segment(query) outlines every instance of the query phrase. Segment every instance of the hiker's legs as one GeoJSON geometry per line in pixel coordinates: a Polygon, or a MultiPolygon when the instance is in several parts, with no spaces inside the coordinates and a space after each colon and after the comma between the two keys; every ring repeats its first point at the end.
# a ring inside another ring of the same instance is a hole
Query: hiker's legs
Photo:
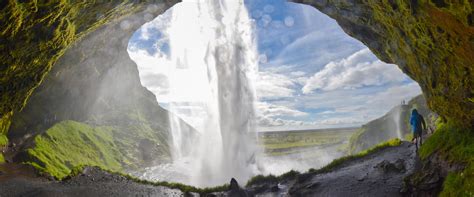
{"type": "Polygon", "coordinates": [[[418,151],[418,137],[415,137],[415,143],[416,151],[418,151]]]}

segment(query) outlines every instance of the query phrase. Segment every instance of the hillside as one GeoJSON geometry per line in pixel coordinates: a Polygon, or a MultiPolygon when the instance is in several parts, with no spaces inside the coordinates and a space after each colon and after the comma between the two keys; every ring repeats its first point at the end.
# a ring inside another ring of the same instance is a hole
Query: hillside
{"type": "Polygon", "coordinates": [[[390,110],[387,114],[364,125],[355,133],[351,137],[348,150],[349,154],[354,154],[361,151],[393,138],[398,138],[406,140],[412,140],[411,128],[409,124],[409,119],[411,114],[411,110],[415,108],[425,117],[425,120],[433,132],[434,130],[434,125],[437,115],[428,108],[426,101],[422,94],[410,100],[406,105],[399,105],[390,110]]]}

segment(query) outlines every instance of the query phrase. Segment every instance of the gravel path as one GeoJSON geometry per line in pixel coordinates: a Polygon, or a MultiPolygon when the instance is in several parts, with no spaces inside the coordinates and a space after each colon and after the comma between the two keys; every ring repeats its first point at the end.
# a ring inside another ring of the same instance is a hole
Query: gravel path
{"type": "Polygon", "coordinates": [[[403,178],[413,173],[419,163],[419,160],[415,152],[415,147],[411,143],[403,142],[400,146],[394,147],[389,147],[364,157],[347,162],[327,173],[318,174],[306,173],[299,176],[295,179],[286,180],[280,183],[272,185],[260,185],[249,188],[255,194],[262,196],[349,196],[404,196],[401,192],[403,185],[403,178]]]}
{"type": "Polygon", "coordinates": [[[6,180],[0,180],[0,196],[5,197],[27,196],[54,197],[58,197],[69,196],[73,197],[96,196],[102,197],[109,196],[184,196],[181,191],[164,187],[140,184],[127,179],[124,177],[107,173],[94,168],[89,168],[84,174],[62,182],[40,180],[40,179],[21,177],[13,178],[6,180]]]}

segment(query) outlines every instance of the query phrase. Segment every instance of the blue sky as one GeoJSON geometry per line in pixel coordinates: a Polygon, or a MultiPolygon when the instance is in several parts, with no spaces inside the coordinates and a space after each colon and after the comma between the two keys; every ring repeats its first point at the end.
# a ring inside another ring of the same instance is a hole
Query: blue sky
{"type": "MultiPolygon", "coordinates": [[[[278,130],[357,126],[382,115],[405,99],[409,99],[421,93],[419,86],[404,74],[394,65],[382,63],[360,42],[346,35],[336,22],[312,7],[286,2],[282,0],[245,1],[251,19],[254,20],[259,62],[259,80],[257,80],[257,94],[259,98],[257,105],[260,130],[278,130]]],[[[178,12],[186,7],[178,5],[144,26],[135,33],[129,43],[129,54],[139,67],[142,84],[157,95],[157,99],[163,107],[167,107],[167,103],[174,100],[168,96],[169,82],[165,67],[169,66],[167,59],[171,50],[167,32],[173,17],[173,11],[178,12]]],[[[176,113],[191,123],[196,121],[185,110],[176,113]]]]}

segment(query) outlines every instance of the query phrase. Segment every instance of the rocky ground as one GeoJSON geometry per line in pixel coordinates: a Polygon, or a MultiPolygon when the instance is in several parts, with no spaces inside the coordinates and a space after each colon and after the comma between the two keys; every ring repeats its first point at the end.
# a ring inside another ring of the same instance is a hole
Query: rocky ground
{"type": "Polygon", "coordinates": [[[415,147],[411,143],[403,142],[400,146],[392,147],[388,147],[382,150],[354,160],[346,162],[332,170],[326,173],[306,173],[290,179],[282,181],[278,183],[253,185],[246,189],[251,193],[266,196],[284,196],[288,195],[293,196],[396,196],[409,195],[404,192],[403,178],[413,173],[420,163],[415,151],[415,147]]]}
{"type": "MultiPolygon", "coordinates": [[[[47,197],[80,196],[103,196],[101,197],[110,196],[184,196],[183,192],[165,187],[137,183],[122,176],[116,175],[101,171],[97,168],[86,168],[85,173],[64,181],[50,181],[38,177],[24,176],[9,177],[8,179],[0,178],[0,196],[4,197],[17,196],[43,196],[47,197]]],[[[9,176],[9,173],[4,172],[0,177],[5,176],[9,176]]]]}
{"type": "MultiPolygon", "coordinates": [[[[248,186],[245,190],[238,189],[233,182],[230,192],[215,193],[210,196],[246,195],[251,196],[357,196],[395,196],[410,195],[405,192],[403,179],[414,172],[420,164],[412,144],[404,141],[400,146],[389,147],[361,158],[348,161],[326,173],[306,173],[278,182],[265,182],[255,185],[248,186]]],[[[62,181],[51,181],[44,178],[32,176],[23,169],[18,169],[14,167],[5,168],[5,165],[0,171],[0,196],[128,196],[192,196],[198,194],[186,194],[179,190],[165,187],[138,183],[121,176],[108,173],[95,168],[87,168],[81,175],[62,181]]]]}

